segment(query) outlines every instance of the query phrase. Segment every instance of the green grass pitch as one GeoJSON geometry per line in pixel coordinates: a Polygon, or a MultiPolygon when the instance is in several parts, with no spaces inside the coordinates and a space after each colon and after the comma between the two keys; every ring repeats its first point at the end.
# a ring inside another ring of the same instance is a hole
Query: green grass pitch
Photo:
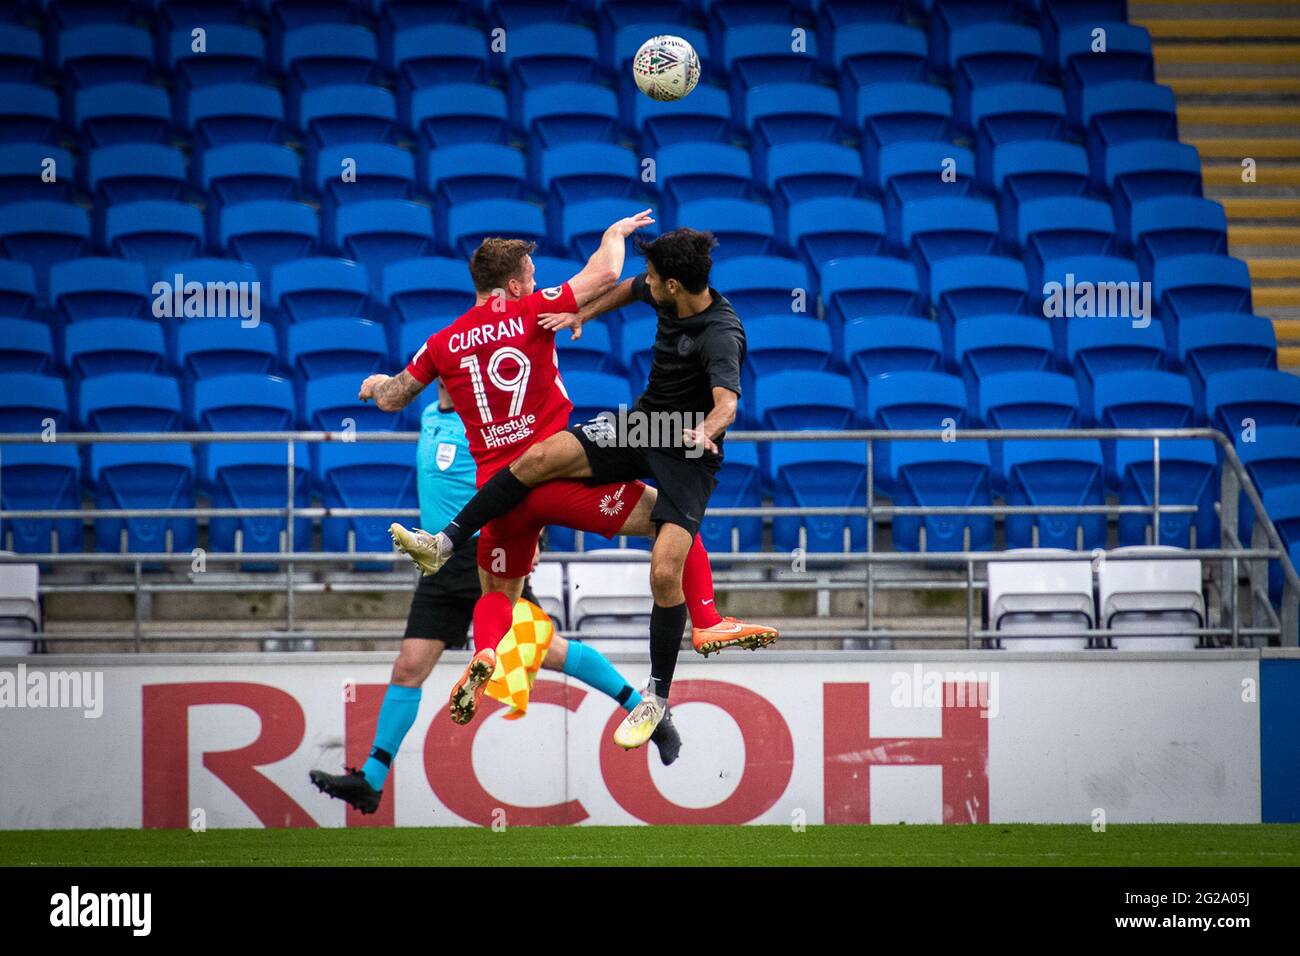
{"type": "Polygon", "coordinates": [[[1112,825],[1100,833],[1085,825],[990,825],[966,826],[911,825],[811,826],[802,832],[779,826],[707,826],[512,828],[499,832],[478,828],[448,828],[162,831],[120,830],[0,831],[0,866],[213,866],[462,865],[619,866],[671,865],[1066,866],[1300,866],[1300,825],[1112,825]]]}

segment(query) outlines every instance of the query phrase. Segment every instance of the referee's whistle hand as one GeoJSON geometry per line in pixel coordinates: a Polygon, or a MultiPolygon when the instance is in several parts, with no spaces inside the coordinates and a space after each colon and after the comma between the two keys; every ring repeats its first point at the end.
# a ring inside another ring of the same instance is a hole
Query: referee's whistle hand
{"type": "Polygon", "coordinates": [[[582,337],[582,323],[578,315],[574,313],[544,313],[539,316],[539,324],[542,328],[555,332],[566,328],[571,330],[571,340],[576,340],[582,337]]]}

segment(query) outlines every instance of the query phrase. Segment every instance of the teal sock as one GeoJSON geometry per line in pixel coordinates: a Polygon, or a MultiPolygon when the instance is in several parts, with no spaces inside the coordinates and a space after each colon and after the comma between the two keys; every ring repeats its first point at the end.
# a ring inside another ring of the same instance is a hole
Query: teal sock
{"type": "Polygon", "coordinates": [[[390,685],[383,700],[371,753],[361,769],[368,783],[377,790],[383,790],[390,768],[404,738],[414,723],[419,707],[422,691],[418,688],[390,685]]]}
{"type": "Polygon", "coordinates": [[[570,640],[562,672],[587,684],[612,698],[630,712],[642,700],[640,695],[598,650],[570,640]]]}

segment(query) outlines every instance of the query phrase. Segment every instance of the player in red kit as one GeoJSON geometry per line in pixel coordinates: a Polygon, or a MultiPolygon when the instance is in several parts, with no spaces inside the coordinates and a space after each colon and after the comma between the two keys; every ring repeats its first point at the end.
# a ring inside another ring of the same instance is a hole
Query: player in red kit
{"type": "MultiPolygon", "coordinates": [[[[627,236],[652,221],[647,211],[612,224],[583,270],[563,285],[536,291],[530,241],[485,238],[470,262],[476,293],[475,305],[451,325],[430,337],[398,376],[373,375],[364,381],[359,395],[388,411],[399,411],[434,379],[442,379],[464,421],[480,487],[532,445],[568,427],[572,406],[559,373],[554,335],[537,321],[541,314],[578,309],[613,287],[622,271],[627,236]]],[[[519,507],[483,527],[476,550],[484,594],[474,609],[475,656],[451,695],[451,716],[460,724],[473,718],[479,696],[495,665],[495,645],[511,626],[512,611],[530,567],[538,536],[548,523],[605,535],[654,536],[651,514],[657,493],[637,480],[597,485],[572,480],[551,482],[534,489],[519,507]]],[[[712,580],[706,552],[696,537],[682,577],[695,627],[707,628],[724,624],[713,605],[712,580]]],[[[426,571],[437,570],[428,564],[430,535],[393,525],[394,541],[426,571]]],[[[765,634],[776,632],[763,626],[745,625],[765,634]]]]}

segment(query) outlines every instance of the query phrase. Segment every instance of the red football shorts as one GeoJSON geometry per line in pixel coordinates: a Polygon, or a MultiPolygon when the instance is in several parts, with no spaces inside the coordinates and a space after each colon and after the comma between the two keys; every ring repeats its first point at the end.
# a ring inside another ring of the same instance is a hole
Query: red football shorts
{"type": "Polygon", "coordinates": [[[641,481],[633,481],[588,485],[578,480],[555,480],[539,485],[531,491],[521,504],[507,514],[488,523],[479,533],[478,566],[489,573],[506,578],[523,578],[530,574],[538,537],[546,525],[556,525],[610,537],[615,536],[639,501],[646,488],[641,481]]]}

